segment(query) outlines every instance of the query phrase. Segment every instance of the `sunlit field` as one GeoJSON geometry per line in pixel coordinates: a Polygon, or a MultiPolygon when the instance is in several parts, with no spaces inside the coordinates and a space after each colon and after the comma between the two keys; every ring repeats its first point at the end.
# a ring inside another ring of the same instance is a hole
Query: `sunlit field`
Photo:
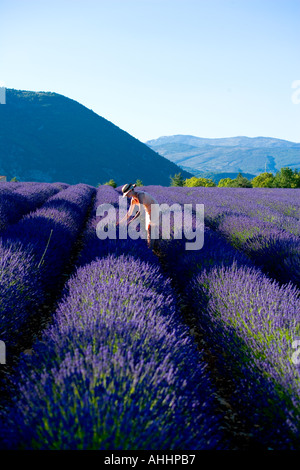
{"type": "Polygon", "coordinates": [[[148,248],[145,239],[98,239],[96,228],[100,218],[95,214],[100,204],[112,204],[118,214],[120,189],[104,185],[97,188],[84,184],[70,185],[63,183],[11,183],[0,183],[0,340],[5,352],[1,360],[0,449],[108,449],[113,450],[300,449],[300,355],[297,351],[300,334],[300,189],[171,187],[151,186],[136,188],[148,191],[162,205],[204,204],[204,244],[200,250],[186,250],[185,238],[160,239],[154,252],[148,248]]]}

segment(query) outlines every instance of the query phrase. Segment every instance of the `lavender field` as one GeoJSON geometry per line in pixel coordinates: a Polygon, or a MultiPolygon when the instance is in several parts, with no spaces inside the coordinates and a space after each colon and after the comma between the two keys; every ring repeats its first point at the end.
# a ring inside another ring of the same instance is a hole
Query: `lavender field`
{"type": "Polygon", "coordinates": [[[6,363],[0,363],[0,449],[185,450],[242,450],[257,449],[300,450],[300,361],[293,344],[300,334],[300,189],[238,188],[200,188],[151,186],[138,188],[149,192],[162,204],[204,204],[204,246],[199,250],[185,250],[185,237],[160,240],[157,251],[152,252],[143,239],[99,239],[96,234],[98,205],[110,203],[118,210],[120,190],[105,185],[98,188],[84,184],[70,185],[62,183],[0,183],[0,339],[6,345],[6,363]]]}

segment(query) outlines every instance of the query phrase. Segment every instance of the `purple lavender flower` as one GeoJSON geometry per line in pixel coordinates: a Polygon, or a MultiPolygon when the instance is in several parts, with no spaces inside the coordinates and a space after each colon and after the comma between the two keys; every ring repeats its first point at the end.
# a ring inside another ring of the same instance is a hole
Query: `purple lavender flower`
{"type": "Polygon", "coordinates": [[[191,282],[188,291],[194,300],[193,304],[198,316],[199,325],[205,332],[217,355],[220,358],[224,372],[228,366],[229,374],[234,381],[237,389],[235,400],[244,406],[248,417],[258,426],[254,430],[260,440],[268,444],[272,443],[280,448],[297,448],[299,436],[300,380],[299,371],[292,362],[292,339],[299,334],[299,321],[300,301],[299,292],[293,284],[280,285],[263,274],[260,270],[248,267],[238,266],[234,263],[228,267],[222,266],[201,273],[191,282]],[[253,415],[253,409],[257,410],[253,415]]]}
{"type": "Polygon", "coordinates": [[[112,255],[78,269],[77,273],[70,279],[52,322],[34,348],[35,354],[29,359],[24,357],[20,364],[15,380],[17,397],[11,410],[5,418],[4,444],[7,448],[46,449],[212,449],[221,446],[212,388],[201,355],[179,319],[175,300],[169,280],[162,275],[158,267],[127,256],[116,257],[112,255]]]}
{"type": "Polygon", "coordinates": [[[26,322],[29,317],[33,316],[47,294],[54,295],[61,284],[63,271],[69,261],[72,250],[83,227],[88,208],[95,190],[85,185],[77,185],[58,192],[55,188],[55,195],[50,198],[46,197],[47,202],[39,209],[26,215],[18,223],[11,225],[2,233],[0,277],[2,285],[1,296],[1,329],[7,340],[9,345],[13,345],[17,337],[25,331],[26,322]]]}

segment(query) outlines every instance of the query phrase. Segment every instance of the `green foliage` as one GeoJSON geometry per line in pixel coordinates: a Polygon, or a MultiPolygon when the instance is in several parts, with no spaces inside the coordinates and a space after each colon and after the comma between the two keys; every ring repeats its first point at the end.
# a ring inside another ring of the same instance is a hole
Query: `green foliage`
{"type": "Polygon", "coordinates": [[[233,181],[235,181],[231,178],[227,177],[228,178],[224,178],[219,181],[218,186],[219,187],[232,187],[233,185],[233,181]]]}
{"type": "Polygon", "coordinates": [[[116,181],[115,183],[114,179],[110,179],[108,182],[104,183],[104,185],[108,185],[113,187],[114,188],[118,187],[117,186],[116,181]]]}
{"type": "Polygon", "coordinates": [[[296,170],[292,170],[291,168],[287,167],[283,167],[277,172],[275,176],[271,173],[262,173],[257,176],[253,178],[252,183],[253,187],[260,187],[291,188],[300,188],[300,172],[296,170]]]}
{"type": "MultiPolygon", "coordinates": [[[[250,180],[240,173],[238,174],[236,178],[222,178],[217,185],[219,187],[236,187],[249,188],[253,187],[270,188],[274,187],[281,188],[300,188],[300,171],[292,169],[288,167],[284,167],[274,176],[272,173],[268,172],[261,173],[250,180]]],[[[198,177],[194,176],[185,180],[180,172],[171,177],[171,186],[201,187],[216,187],[216,183],[210,178],[198,177]]],[[[108,182],[99,184],[100,187],[102,184],[109,185],[116,188],[117,184],[114,179],[110,179],[108,182]]],[[[136,179],[136,186],[143,186],[143,183],[141,179],[136,179]]],[[[18,181],[15,176],[11,181],[18,181]]]]}
{"type": "Polygon", "coordinates": [[[252,184],[250,180],[249,180],[240,173],[239,173],[235,179],[227,178],[221,179],[219,182],[218,187],[234,187],[251,188],[252,186],[252,184]]]}
{"type": "MultiPolygon", "coordinates": [[[[193,173],[193,176],[195,176],[198,178],[202,178],[211,179],[217,186],[221,179],[229,178],[232,179],[236,178],[238,174],[238,172],[225,172],[201,171],[197,170],[197,172],[193,173]]],[[[251,180],[256,176],[256,174],[248,173],[244,173],[243,171],[243,176],[251,180]]]]}
{"type": "Polygon", "coordinates": [[[251,182],[253,187],[270,187],[268,188],[274,187],[274,176],[272,173],[264,172],[253,178],[251,182]]]}
{"type": "Polygon", "coordinates": [[[182,176],[181,172],[176,174],[175,173],[174,177],[171,177],[171,185],[169,186],[184,186],[185,181],[183,177],[182,176]]]}
{"type": "Polygon", "coordinates": [[[198,178],[194,176],[194,177],[185,180],[184,185],[184,186],[191,187],[200,187],[198,186],[207,187],[215,187],[216,185],[211,178],[204,178],[200,177],[198,178]]]}
{"type": "Polygon", "coordinates": [[[14,182],[18,182],[20,181],[16,178],[18,177],[14,177],[9,181],[14,182]]]}
{"type": "Polygon", "coordinates": [[[274,177],[273,173],[268,173],[266,172],[261,174],[254,177],[251,181],[253,188],[273,188],[274,186],[274,177]]]}
{"type": "Polygon", "coordinates": [[[233,180],[234,184],[233,188],[234,187],[252,188],[252,184],[251,181],[250,181],[240,173],[239,173],[237,177],[233,180]]]}
{"type": "Polygon", "coordinates": [[[294,172],[291,168],[287,167],[284,167],[275,175],[274,180],[274,187],[281,188],[300,188],[300,172],[298,172],[295,168],[294,172]]]}

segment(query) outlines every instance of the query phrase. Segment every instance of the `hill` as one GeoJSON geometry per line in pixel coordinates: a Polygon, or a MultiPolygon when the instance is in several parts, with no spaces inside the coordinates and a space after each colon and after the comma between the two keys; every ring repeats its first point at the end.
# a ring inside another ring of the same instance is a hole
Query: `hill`
{"type": "MultiPolygon", "coordinates": [[[[53,92],[37,92],[6,89],[6,104],[0,106],[0,173],[10,179],[15,176],[22,181],[35,181],[48,182],[61,181],[73,184],[80,182],[92,185],[103,183],[112,178],[120,185],[139,179],[146,185],[155,184],[169,186],[170,177],[182,170],[167,159],[159,155],[149,147],[115,125],[74,100],[53,92]]],[[[184,172],[185,177],[191,176],[188,172],[184,172]]]]}
{"type": "Polygon", "coordinates": [[[229,173],[236,174],[240,172],[256,175],[265,171],[276,173],[281,167],[288,166],[293,169],[300,169],[300,143],[296,143],[280,139],[264,137],[258,137],[252,138],[241,136],[237,137],[209,139],[186,135],[176,135],[172,136],[167,136],[145,142],[149,147],[187,171],[189,171],[196,175],[210,174],[229,173]]]}

